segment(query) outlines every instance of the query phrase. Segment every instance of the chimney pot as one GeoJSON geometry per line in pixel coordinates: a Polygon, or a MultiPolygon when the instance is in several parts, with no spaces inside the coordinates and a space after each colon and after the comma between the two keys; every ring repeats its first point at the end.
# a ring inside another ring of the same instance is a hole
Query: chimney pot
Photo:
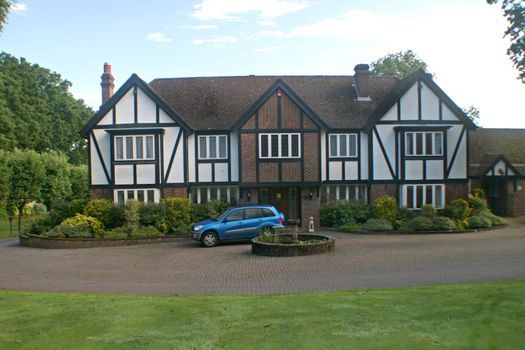
{"type": "Polygon", "coordinates": [[[101,77],[102,99],[102,104],[106,103],[113,94],[114,90],[114,78],[112,74],[111,73],[111,65],[106,62],[104,65],[103,69],[103,73],[101,77]]]}
{"type": "Polygon", "coordinates": [[[359,101],[370,101],[369,92],[369,79],[370,73],[368,64],[359,64],[354,67],[355,74],[354,77],[356,85],[357,99],[359,101]]]}

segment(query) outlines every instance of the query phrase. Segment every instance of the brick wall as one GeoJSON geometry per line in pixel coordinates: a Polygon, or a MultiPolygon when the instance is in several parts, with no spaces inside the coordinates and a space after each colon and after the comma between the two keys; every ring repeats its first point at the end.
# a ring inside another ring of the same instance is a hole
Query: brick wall
{"type": "Polygon", "coordinates": [[[239,202],[240,205],[258,204],[258,189],[256,188],[242,188],[240,194],[241,194],[239,202]],[[250,192],[250,200],[248,200],[247,195],[248,192],[250,192]]]}
{"type": "Polygon", "coordinates": [[[241,182],[256,182],[256,159],[257,151],[255,146],[256,144],[256,134],[240,134],[241,158],[241,182]]]}
{"type": "Polygon", "coordinates": [[[163,189],[163,194],[161,195],[165,198],[175,197],[182,198],[188,198],[188,192],[186,187],[169,187],[163,189]]]}
{"type": "Polygon", "coordinates": [[[469,184],[470,183],[467,182],[463,183],[446,183],[445,188],[445,203],[448,203],[453,200],[458,199],[463,199],[467,200],[469,191],[469,184]]]}
{"type": "Polygon", "coordinates": [[[275,182],[279,181],[279,175],[278,173],[279,165],[278,163],[268,162],[262,162],[260,163],[259,164],[259,181],[262,182],[275,182]]]}
{"type": "Polygon", "coordinates": [[[317,230],[320,225],[319,210],[320,212],[320,198],[317,194],[317,188],[301,188],[300,192],[301,208],[301,228],[308,228],[310,216],[314,218],[314,224],[317,230]],[[311,191],[313,195],[311,201],[309,198],[309,194],[311,191]]]}
{"type": "Polygon", "coordinates": [[[108,199],[113,201],[113,190],[111,189],[91,188],[90,191],[90,198],[95,199],[108,199]]]}
{"type": "Polygon", "coordinates": [[[305,133],[304,136],[303,154],[304,158],[304,177],[305,181],[319,181],[320,160],[319,149],[319,134],[315,133],[305,133]]]}
{"type": "Polygon", "coordinates": [[[294,162],[291,162],[281,163],[282,181],[285,182],[300,182],[301,180],[301,163],[298,161],[294,162]]]}

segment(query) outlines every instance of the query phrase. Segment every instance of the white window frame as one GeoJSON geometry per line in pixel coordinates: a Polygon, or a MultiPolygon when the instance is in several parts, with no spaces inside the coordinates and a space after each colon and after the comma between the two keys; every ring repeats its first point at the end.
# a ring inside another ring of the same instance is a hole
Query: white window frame
{"type": "Polygon", "coordinates": [[[125,204],[129,199],[133,199],[138,200],[138,195],[139,191],[143,191],[143,203],[150,203],[148,200],[148,191],[153,191],[153,203],[158,203],[160,200],[160,190],[153,188],[138,188],[134,189],[114,189],[114,203],[121,204],[125,204]],[[124,203],[119,200],[119,193],[123,193],[124,199],[124,203]],[[133,198],[128,198],[131,192],[133,198]]]}
{"type": "Polygon", "coordinates": [[[419,210],[421,207],[417,207],[417,187],[423,187],[422,194],[422,206],[426,204],[431,204],[434,208],[439,209],[443,209],[445,205],[445,184],[411,184],[407,185],[403,185],[402,191],[403,195],[402,206],[409,209],[419,210]],[[408,208],[408,188],[412,186],[412,202],[413,206],[408,208]],[[432,188],[432,199],[431,203],[427,203],[426,195],[428,186],[432,188]],[[441,198],[436,198],[436,187],[441,187],[441,198]]]}
{"type": "Polygon", "coordinates": [[[358,157],[358,135],[355,133],[350,133],[346,134],[329,134],[328,138],[329,142],[329,158],[354,158],[358,157]],[[341,155],[340,144],[342,138],[346,139],[346,155],[342,154],[341,155]],[[351,149],[350,144],[350,140],[354,137],[354,146],[355,154],[350,154],[351,149]],[[332,143],[332,136],[336,136],[335,148],[337,154],[333,155],[332,149],[334,146],[332,143]]]}
{"type": "Polygon", "coordinates": [[[366,185],[358,184],[354,185],[328,185],[324,187],[324,192],[325,190],[327,201],[331,198],[333,192],[335,200],[347,200],[345,201],[359,200],[368,203],[368,195],[366,185]]]}
{"type": "Polygon", "coordinates": [[[433,156],[443,156],[444,136],[442,131],[407,131],[405,134],[405,155],[408,156],[422,157],[433,156]],[[426,146],[426,141],[427,135],[431,135],[432,139],[432,153],[427,154],[426,146]],[[422,143],[421,147],[422,153],[417,153],[417,137],[418,133],[422,135],[422,143]],[[436,135],[440,135],[440,151],[438,154],[436,151],[436,135]],[[409,139],[411,139],[412,147],[412,153],[409,152],[409,139]]]}
{"type": "Polygon", "coordinates": [[[203,203],[202,198],[204,195],[206,198],[205,202],[212,200],[221,200],[221,193],[224,189],[226,193],[226,202],[231,204],[232,192],[235,192],[235,202],[239,204],[240,196],[240,190],[238,187],[224,186],[215,186],[211,187],[198,187],[191,189],[195,191],[195,198],[193,198],[193,193],[191,190],[188,195],[190,202],[199,204],[203,203]]]}
{"type": "Polygon", "coordinates": [[[300,133],[260,133],[259,136],[259,159],[286,159],[290,158],[293,159],[297,159],[301,158],[301,137],[300,133]],[[272,136],[278,135],[278,156],[272,156],[272,146],[271,142],[272,136]],[[283,136],[288,136],[288,155],[283,157],[282,153],[283,148],[282,143],[283,136]],[[297,151],[297,155],[295,156],[292,155],[292,136],[297,136],[298,144],[297,151]],[[262,149],[263,151],[262,140],[263,136],[268,137],[267,150],[267,156],[263,156],[262,149]]]}
{"type": "Polygon", "coordinates": [[[115,161],[145,160],[155,160],[155,135],[151,134],[146,134],[144,135],[120,135],[114,137],[114,155],[115,161]],[[137,138],[142,137],[142,150],[143,156],[140,158],[137,157],[137,138]],[[126,141],[127,137],[132,139],[132,157],[127,157],[128,150],[126,141]],[[147,138],[150,137],[152,141],[151,146],[151,157],[147,156],[148,152],[147,151],[147,138]],[[120,138],[122,141],[122,158],[118,158],[118,147],[117,145],[120,138]]]}
{"type": "Polygon", "coordinates": [[[198,137],[197,148],[198,146],[197,152],[199,160],[209,160],[224,159],[228,159],[228,140],[227,135],[200,135],[198,137]],[[210,157],[210,138],[215,136],[216,157],[210,157]],[[226,153],[224,157],[221,157],[220,152],[220,139],[224,139],[226,153]],[[205,157],[201,157],[201,139],[205,139],[206,155],[205,157]]]}

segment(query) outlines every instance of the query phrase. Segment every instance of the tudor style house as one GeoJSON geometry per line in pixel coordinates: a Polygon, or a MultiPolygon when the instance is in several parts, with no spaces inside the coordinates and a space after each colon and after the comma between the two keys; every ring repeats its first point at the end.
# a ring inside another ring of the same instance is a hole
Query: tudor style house
{"type": "Polygon", "coordinates": [[[383,193],[396,196],[401,206],[414,209],[430,204],[439,209],[455,198],[466,198],[469,190],[469,134],[477,127],[425,72],[419,71],[402,80],[396,78],[372,76],[366,64],[356,65],[354,76],[258,76],[155,79],[148,84],[134,74],[113,94],[113,78],[110,65],[105,64],[101,82],[103,103],[99,110],[82,130],[88,141],[91,196],[122,202],[131,199],[153,203],[164,197],[187,197],[197,204],[216,198],[236,204],[267,203],[274,205],[290,220],[296,220],[305,225],[312,216],[318,224],[320,204],[330,199],[356,199],[371,201],[383,193]]]}

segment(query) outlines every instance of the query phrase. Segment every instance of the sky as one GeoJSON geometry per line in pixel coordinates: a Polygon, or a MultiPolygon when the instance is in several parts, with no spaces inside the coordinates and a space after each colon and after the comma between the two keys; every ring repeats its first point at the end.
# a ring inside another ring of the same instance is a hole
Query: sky
{"type": "Polygon", "coordinates": [[[479,123],[482,127],[525,128],[525,86],[517,78],[517,72],[506,54],[510,41],[503,37],[507,24],[500,7],[487,5],[485,0],[410,0],[406,1],[300,0],[158,0],[140,1],[118,0],[19,0],[8,16],[8,22],[0,36],[0,50],[58,72],[73,84],[71,92],[96,110],[101,104],[100,79],[104,62],[111,63],[117,89],[135,72],[145,81],[169,77],[261,75],[353,75],[355,64],[370,63],[387,54],[412,49],[426,62],[438,85],[463,109],[473,104],[481,110],[479,123]]]}

